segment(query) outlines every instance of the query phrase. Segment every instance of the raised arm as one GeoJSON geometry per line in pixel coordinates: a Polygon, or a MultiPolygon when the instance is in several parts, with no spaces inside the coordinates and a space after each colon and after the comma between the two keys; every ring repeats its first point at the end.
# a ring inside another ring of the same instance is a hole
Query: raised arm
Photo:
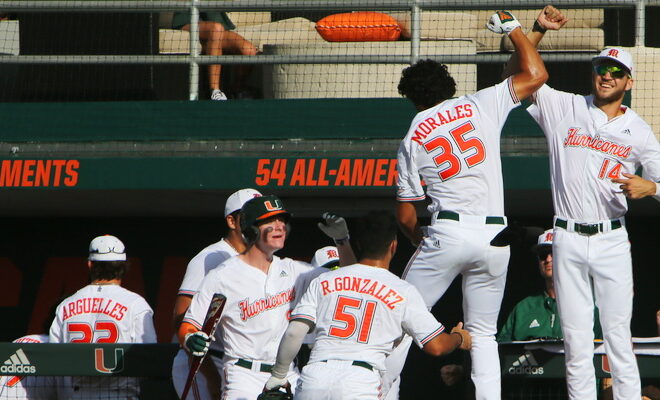
{"type": "MultiPolygon", "coordinates": [[[[540,12],[531,31],[527,34],[527,38],[534,48],[536,48],[544,36],[547,30],[559,30],[568,22],[568,18],[563,15],[560,10],[550,5],[548,5],[540,12]]],[[[518,53],[514,52],[508,62],[502,74],[502,79],[505,79],[512,75],[519,73],[520,69],[518,53]]]]}
{"type": "Polygon", "coordinates": [[[326,212],[322,214],[323,222],[319,222],[317,225],[321,231],[331,238],[332,238],[338,251],[340,266],[344,266],[351,265],[357,262],[357,260],[350,244],[350,237],[347,225],[345,219],[342,217],[332,213],[326,212]]]}
{"type": "Polygon", "coordinates": [[[492,15],[486,26],[490,30],[496,33],[506,33],[512,42],[518,56],[518,66],[519,70],[513,74],[512,80],[513,88],[517,97],[521,99],[527,98],[542,86],[546,82],[548,75],[543,62],[535,47],[527,38],[523,32],[520,24],[512,14],[507,11],[499,11],[492,15]]]}

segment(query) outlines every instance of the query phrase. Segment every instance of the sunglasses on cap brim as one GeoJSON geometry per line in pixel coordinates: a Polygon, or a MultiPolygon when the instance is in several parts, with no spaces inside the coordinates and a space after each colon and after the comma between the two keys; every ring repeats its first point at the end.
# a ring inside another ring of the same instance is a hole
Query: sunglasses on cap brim
{"type": "Polygon", "coordinates": [[[537,256],[540,260],[544,260],[550,254],[552,254],[552,247],[550,246],[544,246],[543,248],[539,248],[536,252],[537,256]]]}
{"type": "Polygon", "coordinates": [[[602,76],[609,72],[612,77],[618,79],[622,78],[626,76],[630,76],[630,73],[624,68],[617,66],[601,64],[597,64],[592,67],[595,73],[602,76]]]}

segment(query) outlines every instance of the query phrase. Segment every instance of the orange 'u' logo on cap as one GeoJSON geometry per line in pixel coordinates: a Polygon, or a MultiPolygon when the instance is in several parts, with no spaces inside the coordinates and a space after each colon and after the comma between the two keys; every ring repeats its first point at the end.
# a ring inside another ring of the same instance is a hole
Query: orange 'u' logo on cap
{"type": "Polygon", "coordinates": [[[268,211],[272,211],[281,210],[282,208],[282,207],[278,200],[274,200],[275,204],[275,205],[272,204],[270,200],[266,201],[265,201],[264,205],[268,211]]]}
{"type": "Polygon", "coordinates": [[[608,53],[608,56],[615,57],[613,58],[618,58],[618,53],[619,53],[617,49],[610,49],[608,53]]]}

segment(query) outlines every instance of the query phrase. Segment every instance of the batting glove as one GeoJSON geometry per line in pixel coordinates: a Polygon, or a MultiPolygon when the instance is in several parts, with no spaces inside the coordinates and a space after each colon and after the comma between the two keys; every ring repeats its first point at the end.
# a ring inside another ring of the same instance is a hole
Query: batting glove
{"type": "Polygon", "coordinates": [[[349,239],[349,233],[347,225],[345,220],[343,217],[327,212],[321,215],[324,221],[317,224],[320,230],[330,237],[338,244],[349,239]]]}
{"type": "Polygon", "coordinates": [[[186,334],[184,342],[184,347],[188,352],[194,356],[199,357],[203,357],[207,352],[209,348],[211,339],[207,334],[201,331],[186,334]]]}
{"type": "Polygon", "coordinates": [[[508,35],[517,28],[521,27],[521,25],[517,19],[508,11],[498,11],[492,15],[486,25],[487,28],[493,32],[500,34],[505,33],[508,35]]]}
{"type": "Polygon", "coordinates": [[[288,382],[286,378],[278,378],[276,377],[271,375],[271,376],[267,381],[264,387],[264,391],[270,391],[282,387],[287,386],[288,382]]]}

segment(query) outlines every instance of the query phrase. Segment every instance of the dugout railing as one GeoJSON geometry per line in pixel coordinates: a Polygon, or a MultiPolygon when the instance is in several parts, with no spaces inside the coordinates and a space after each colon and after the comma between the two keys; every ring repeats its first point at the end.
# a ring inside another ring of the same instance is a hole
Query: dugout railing
{"type": "MultiPolygon", "coordinates": [[[[229,1],[197,0],[184,1],[176,0],[96,0],[92,1],[78,0],[0,0],[0,12],[33,13],[37,12],[98,13],[124,12],[135,13],[153,13],[169,11],[190,12],[190,33],[189,54],[183,55],[149,54],[137,54],[22,55],[0,55],[0,65],[23,64],[57,64],[156,65],[169,64],[189,66],[188,96],[191,101],[199,98],[200,66],[211,64],[233,65],[240,64],[266,65],[299,64],[409,64],[414,62],[422,55],[431,58],[439,58],[445,64],[500,64],[508,60],[509,54],[461,54],[423,55],[421,12],[435,10],[484,10],[502,8],[502,3],[490,0],[468,0],[452,2],[440,2],[429,0],[389,0],[374,2],[356,0],[334,1],[330,0],[310,1],[280,0],[245,0],[229,1]],[[377,54],[340,54],[334,55],[312,54],[262,54],[254,57],[230,55],[212,56],[200,54],[200,45],[197,39],[199,13],[211,10],[254,12],[264,11],[275,12],[313,12],[327,10],[342,12],[366,10],[373,11],[404,11],[410,13],[410,39],[405,53],[383,51],[377,54]]],[[[645,44],[646,20],[646,7],[660,5],[660,0],[559,0],[552,3],[563,9],[619,9],[632,11],[635,15],[634,43],[637,47],[645,44]]],[[[593,52],[570,52],[556,51],[544,56],[545,62],[586,62],[593,56],[593,52]]],[[[513,0],[505,5],[511,9],[539,9],[549,2],[513,0]]]]}
{"type": "MultiPolygon", "coordinates": [[[[141,389],[140,398],[144,400],[158,399],[162,400],[177,399],[171,381],[171,365],[178,348],[176,344],[45,344],[23,343],[0,343],[0,381],[6,385],[7,377],[15,376],[58,377],[83,377],[96,379],[96,392],[100,396],[93,398],[113,399],[113,394],[120,395],[121,389],[113,386],[123,378],[138,378],[141,389]]],[[[499,347],[504,399],[558,400],[565,397],[564,379],[565,375],[564,360],[561,350],[562,343],[556,341],[520,343],[501,343],[499,347]]],[[[635,341],[635,348],[642,381],[660,378],[660,357],[658,353],[660,338],[649,338],[635,341]]],[[[598,347],[593,361],[597,378],[609,378],[609,363],[598,347]]],[[[11,399],[10,391],[0,383],[0,399],[11,399]]],[[[430,382],[429,391],[434,390],[430,382]]]]}

